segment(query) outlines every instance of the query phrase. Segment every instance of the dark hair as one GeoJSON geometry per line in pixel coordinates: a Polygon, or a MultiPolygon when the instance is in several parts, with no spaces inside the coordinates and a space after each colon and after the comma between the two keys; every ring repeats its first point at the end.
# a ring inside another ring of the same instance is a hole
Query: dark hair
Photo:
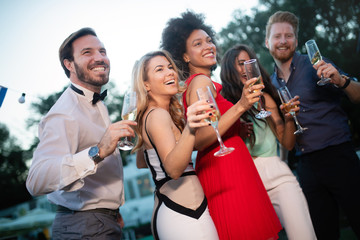
{"type": "Polygon", "coordinates": [[[74,61],[73,54],[73,48],[72,43],[77,39],[83,36],[90,35],[97,37],[97,36],[95,32],[92,28],[83,28],[73,33],[65,39],[59,49],[59,59],[67,77],[69,78],[70,76],[70,71],[68,70],[64,64],[64,60],[67,59],[70,61],[74,61]]]}
{"type": "MultiPolygon", "coordinates": [[[[220,76],[222,83],[223,89],[222,87],[221,95],[229,101],[234,104],[240,99],[242,95],[242,91],[244,86],[237,71],[235,66],[237,57],[241,51],[246,51],[251,59],[257,59],[259,66],[261,74],[265,87],[262,91],[269,94],[274,100],[279,107],[281,105],[279,97],[275,88],[271,83],[270,76],[260,63],[257,57],[255,52],[248,46],[243,44],[238,44],[233,47],[226,52],[222,58],[220,76]]],[[[255,107],[253,107],[243,114],[242,117],[245,121],[249,121],[249,117],[253,119],[258,111],[255,107]]],[[[252,147],[255,142],[255,137],[252,133],[250,140],[252,147]]],[[[266,118],[269,122],[271,127],[275,126],[271,118],[266,118]]],[[[265,98],[263,96],[261,99],[264,105],[266,106],[265,98]]]]}
{"type": "Polygon", "coordinates": [[[168,51],[172,56],[179,69],[183,74],[183,77],[186,78],[190,75],[188,64],[183,60],[183,55],[186,51],[186,42],[188,38],[194,30],[198,30],[200,29],[206,32],[212,40],[216,47],[215,37],[215,33],[212,28],[204,23],[204,14],[197,14],[189,10],[188,10],[180,15],[182,17],[173,18],[168,21],[166,26],[162,33],[162,38],[160,46],[163,49],[168,51]]]}

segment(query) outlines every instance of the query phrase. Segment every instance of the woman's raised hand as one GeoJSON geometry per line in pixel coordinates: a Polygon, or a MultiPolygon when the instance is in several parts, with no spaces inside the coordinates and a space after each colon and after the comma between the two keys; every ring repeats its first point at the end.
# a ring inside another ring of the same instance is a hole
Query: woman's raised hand
{"type": "Polygon", "coordinates": [[[212,125],[208,122],[204,121],[207,117],[208,118],[214,114],[214,107],[211,105],[205,100],[199,100],[197,101],[187,108],[187,124],[190,129],[191,133],[195,133],[196,129],[202,127],[212,125]]]}
{"type": "Polygon", "coordinates": [[[252,107],[254,103],[259,101],[259,97],[261,97],[263,93],[261,91],[264,87],[264,85],[262,84],[257,84],[253,85],[257,80],[257,78],[254,78],[247,80],[244,85],[241,98],[238,103],[245,109],[247,110],[251,108],[252,107]]]}

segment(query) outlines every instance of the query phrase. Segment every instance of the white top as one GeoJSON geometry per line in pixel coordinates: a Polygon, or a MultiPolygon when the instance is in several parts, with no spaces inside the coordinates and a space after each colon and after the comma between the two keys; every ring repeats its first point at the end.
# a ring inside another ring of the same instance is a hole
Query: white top
{"type": "Polygon", "coordinates": [[[39,143],[37,148],[34,153],[32,162],[26,184],[29,192],[33,195],[39,195],[48,194],[48,198],[52,203],[66,207],[73,210],[85,210],[97,208],[103,208],[116,209],[124,203],[123,182],[123,168],[120,153],[117,148],[113,154],[107,157],[96,166],[92,160],[88,155],[89,148],[99,143],[108,126],[111,124],[107,109],[103,102],[99,101],[93,106],[91,102],[94,93],[78,85],[72,84],[84,92],[85,96],[77,93],[69,87],[65,91],[50,110],[46,116],[42,119],[39,125],[39,143]]]}

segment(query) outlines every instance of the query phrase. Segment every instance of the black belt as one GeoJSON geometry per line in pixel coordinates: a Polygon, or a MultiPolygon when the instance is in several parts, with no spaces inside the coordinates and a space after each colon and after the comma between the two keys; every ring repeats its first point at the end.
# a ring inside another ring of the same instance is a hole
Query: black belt
{"type": "Polygon", "coordinates": [[[114,210],[105,208],[99,208],[87,210],[79,211],[69,209],[60,205],[57,205],[57,209],[56,212],[65,213],[77,213],[81,212],[82,213],[100,213],[110,215],[116,217],[120,216],[119,215],[119,209],[114,210]]]}

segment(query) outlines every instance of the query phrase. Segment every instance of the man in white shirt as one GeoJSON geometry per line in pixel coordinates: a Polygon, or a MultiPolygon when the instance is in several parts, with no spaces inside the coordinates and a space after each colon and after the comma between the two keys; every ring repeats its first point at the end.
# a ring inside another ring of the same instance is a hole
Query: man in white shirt
{"type": "Polygon", "coordinates": [[[120,138],[127,136],[135,136],[131,126],[137,123],[133,121],[121,121],[111,124],[106,106],[102,101],[107,92],[100,95],[101,87],[109,81],[110,63],[103,44],[99,40],[95,32],[90,28],[82,28],[65,39],[59,50],[60,62],[71,83],[40,123],[39,128],[39,144],[34,153],[26,184],[29,192],[34,196],[48,194],[49,201],[57,205],[58,209],[52,228],[52,239],[121,239],[121,228],[118,222],[120,217],[119,208],[124,202],[123,179],[123,169],[121,157],[117,145],[120,138]]]}

